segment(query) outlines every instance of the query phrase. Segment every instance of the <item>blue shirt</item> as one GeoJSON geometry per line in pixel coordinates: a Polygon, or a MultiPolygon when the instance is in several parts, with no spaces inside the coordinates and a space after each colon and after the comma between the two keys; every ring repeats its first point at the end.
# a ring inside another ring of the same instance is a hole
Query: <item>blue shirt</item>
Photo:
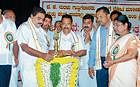
{"type": "MultiPolygon", "coordinates": [[[[90,68],[94,66],[95,66],[96,56],[96,37],[97,31],[96,31],[92,38],[92,41],[90,46],[89,55],[88,65],[90,68]]],[[[106,41],[107,33],[107,29],[105,27],[101,26],[100,29],[100,56],[105,57],[106,53],[106,41]]]]}

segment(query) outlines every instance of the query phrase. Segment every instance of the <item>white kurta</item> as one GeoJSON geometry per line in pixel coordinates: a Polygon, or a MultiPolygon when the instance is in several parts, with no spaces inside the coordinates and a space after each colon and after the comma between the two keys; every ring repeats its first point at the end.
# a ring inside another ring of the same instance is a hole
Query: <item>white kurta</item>
{"type": "MultiPolygon", "coordinates": [[[[24,23],[21,26],[20,24],[18,35],[18,44],[20,45],[22,43],[28,44],[28,46],[39,51],[43,52],[47,52],[46,48],[44,49],[45,46],[43,45],[47,45],[45,41],[46,41],[44,35],[43,30],[40,26],[40,28],[36,28],[34,25],[35,28],[34,29],[37,39],[35,39],[34,35],[31,29],[31,27],[29,23],[29,19],[28,21],[24,23]],[[38,49],[36,44],[35,41],[36,40],[37,40],[39,45],[40,45],[41,49],[38,49]]],[[[37,82],[36,78],[35,69],[34,65],[37,59],[37,57],[32,56],[23,51],[22,50],[20,46],[19,58],[20,70],[23,83],[23,87],[37,87],[37,82]]]]}
{"type": "MultiPolygon", "coordinates": [[[[88,65],[89,55],[90,43],[88,43],[86,44],[85,45],[87,52],[85,56],[81,57],[80,62],[79,76],[79,87],[97,87],[96,78],[95,76],[92,80],[89,76],[88,73],[88,65]]],[[[92,38],[94,32],[93,28],[92,31],[90,33],[90,37],[92,38]]],[[[84,32],[81,32],[81,36],[84,41],[84,32]]]]}
{"type": "MultiPolygon", "coordinates": [[[[57,49],[62,50],[72,50],[72,49],[76,51],[81,50],[85,50],[85,48],[81,39],[80,35],[77,34],[72,31],[67,35],[65,35],[62,31],[59,35],[59,41],[58,45],[59,43],[59,48],[57,49]]],[[[54,50],[54,40],[50,47],[50,50],[54,50]]]]}
{"type": "MultiPolygon", "coordinates": [[[[16,33],[16,27],[15,23],[10,20],[6,19],[3,17],[3,21],[0,25],[0,38],[1,36],[0,45],[0,65],[12,65],[11,78],[10,82],[9,87],[17,87],[17,80],[18,82],[17,77],[14,77],[17,75],[16,70],[17,69],[12,67],[15,65],[14,62],[14,58],[12,49],[13,45],[11,42],[10,47],[10,49],[9,49],[7,40],[6,39],[6,32],[8,35],[8,32],[12,34],[13,36],[13,41],[15,41],[16,33]],[[14,73],[13,71],[14,69],[14,73]]],[[[8,38],[10,39],[9,35],[8,38]]]]}

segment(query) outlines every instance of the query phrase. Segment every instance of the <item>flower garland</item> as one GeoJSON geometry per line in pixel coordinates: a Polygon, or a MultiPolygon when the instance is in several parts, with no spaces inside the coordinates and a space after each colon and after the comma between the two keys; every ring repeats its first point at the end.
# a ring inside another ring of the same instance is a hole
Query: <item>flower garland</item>
{"type": "Polygon", "coordinates": [[[36,61],[35,68],[37,77],[38,87],[45,87],[45,83],[43,75],[42,76],[41,65],[40,66],[41,62],[44,62],[40,59],[40,57],[38,61],[36,61]]]}
{"type": "MultiPolygon", "coordinates": [[[[38,84],[38,87],[46,87],[45,84],[45,80],[41,69],[41,65],[42,63],[49,64],[57,63],[62,64],[72,63],[71,68],[69,80],[68,82],[69,86],[67,87],[75,87],[76,85],[77,76],[78,68],[79,63],[78,65],[79,62],[78,59],[70,57],[68,58],[61,57],[57,58],[54,58],[52,61],[48,62],[42,59],[43,58],[38,58],[38,60],[37,60],[35,65],[36,73],[37,80],[38,84]]],[[[50,79],[53,81],[54,80],[55,82],[55,79],[54,78],[50,79]]],[[[58,83],[57,81],[55,84],[58,83]]],[[[58,79],[56,80],[60,81],[58,79]]],[[[61,76],[63,76],[62,74],[61,76]]],[[[58,78],[60,77],[56,77],[58,78]]],[[[54,73],[54,70],[53,71],[54,73]]]]}

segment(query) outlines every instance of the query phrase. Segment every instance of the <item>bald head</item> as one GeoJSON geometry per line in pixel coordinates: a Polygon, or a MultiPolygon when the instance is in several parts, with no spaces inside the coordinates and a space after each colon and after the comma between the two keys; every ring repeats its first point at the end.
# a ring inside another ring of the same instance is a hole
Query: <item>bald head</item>
{"type": "Polygon", "coordinates": [[[9,19],[13,21],[14,23],[16,19],[16,18],[15,14],[13,10],[5,10],[4,9],[3,14],[6,19],[9,19]]]}

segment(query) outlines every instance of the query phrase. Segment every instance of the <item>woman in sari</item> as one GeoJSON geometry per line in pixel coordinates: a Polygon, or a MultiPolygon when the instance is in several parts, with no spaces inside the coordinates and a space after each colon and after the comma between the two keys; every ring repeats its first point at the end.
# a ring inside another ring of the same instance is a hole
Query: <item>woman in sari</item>
{"type": "Polygon", "coordinates": [[[138,38],[130,33],[129,34],[130,27],[131,29],[131,24],[128,19],[126,15],[119,15],[115,20],[114,25],[114,29],[117,35],[118,33],[119,37],[116,41],[112,46],[110,49],[110,51],[107,57],[107,61],[104,64],[105,67],[109,68],[109,87],[136,87],[137,71],[137,62],[136,60],[138,52],[137,51],[137,42],[136,38],[138,38]]]}

